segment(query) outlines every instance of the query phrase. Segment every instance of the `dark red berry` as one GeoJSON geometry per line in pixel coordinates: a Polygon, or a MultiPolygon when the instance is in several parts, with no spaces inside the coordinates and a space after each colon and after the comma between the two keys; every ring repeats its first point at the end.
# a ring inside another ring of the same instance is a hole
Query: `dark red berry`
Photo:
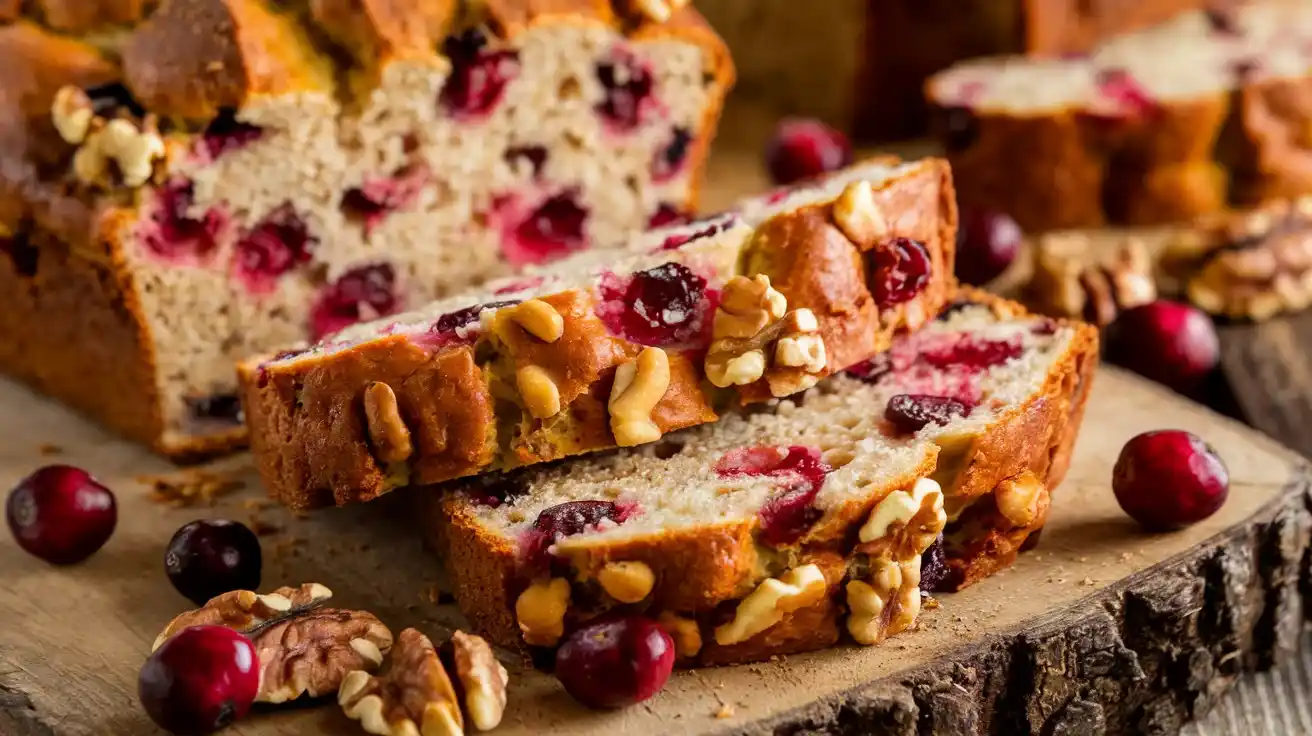
{"type": "Polygon", "coordinates": [[[885,409],[885,419],[889,421],[899,433],[912,434],[931,424],[946,425],[954,418],[968,416],[973,408],[958,400],[941,396],[902,394],[891,397],[885,409]]]}
{"type": "Polygon", "coordinates": [[[658,151],[653,159],[651,167],[653,183],[661,183],[671,180],[683,170],[693,140],[689,131],[683,128],[675,128],[672,132],[670,141],[662,149],[658,151]]]}
{"type": "Polygon", "coordinates": [[[145,229],[142,239],[147,248],[160,257],[177,261],[191,261],[202,260],[217,248],[217,238],[224,221],[221,214],[213,210],[207,212],[199,219],[192,218],[189,211],[194,201],[193,183],[185,180],[175,179],[157,191],[157,200],[150,216],[152,227],[145,229]]]}
{"type": "Polygon", "coordinates": [[[1107,330],[1107,356],[1111,361],[1183,393],[1197,389],[1219,363],[1219,339],[1212,321],[1205,313],[1189,305],[1165,300],[1158,301],[1124,311],[1107,330]]]}
{"type": "Polygon", "coordinates": [[[252,292],[263,293],[274,289],[279,278],[296,267],[309,262],[319,239],[311,235],[305,222],[290,204],[284,204],[267,216],[240,240],[236,245],[234,257],[234,273],[252,292]]]}
{"type": "Polygon", "coordinates": [[[633,54],[625,51],[616,51],[610,60],[597,64],[596,75],[603,89],[604,98],[596,107],[598,113],[613,131],[624,133],[637,128],[654,104],[654,77],[650,68],[633,54]]]}
{"type": "Polygon", "coordinates": [[[21,276],[30,277],[35,275],[37,271],[39,255],[39,249],[31,243],[27,233],[21,231],[7,237],[0,237],[0,251],[8,257],[12,263],[15,271],[21,276]]]}
{"type": "Polygon", "coordinates": [[[1020,356],[1024,350],[1019,339],[1005,340],[992,340],[971,335],[964,335],[955,342],[941,345],[935,344],[926,345],[919,356],[923,361],[936,368],[945,369],[959,366],[981,370],[1004,364],[1020,356]]]}
{"type": "MultiPolygon", "coordinates": [[[[733,218],[723,217],[715,221],[711,221],[707,226],[691,232],[685,232],[668,236],[661,244],[658,250],[675,250],[695,240],[711,237],[728,229],[734,222],[733,218]]],[[[704,218],[701,222],[708,222],[704,218]]]]}
{"type": "Polygon", "coordinates": [[[932,269],[932,261],[923,244],[917,241],[905,238],[896,238],[873,249],[868,255],[870,266],[869,284],[877,304],[881,307],[908,301],[921,292],[929,281],[932,269]]]}
{"type": "Polygon", "coordinates": [[[653,229],[690,223],[692,218],[690,214],[675,206],[668,203],[661,203],[658,208],[651,216],[648,223],[648,228],[653,229]]]}
{"type": "Polygon", "coordinates": [[[1128,70],[1116,68],[1099,70],[1094,80],[1099,92],[1107,104],[1107,109],[1098,108],[1095,112],[1095,116],[1116,117],[1152,117],[1160,110],[1158,104],[1141,84],[1128,70]]]}
{"type": "Polygon", "coordinates": [[[568,191],[549,198],[530,214],[513,231],[514,244],[506,243],[507,257],[516,265],[543,263],[563,256],[586,247],[585,227],[589,212],[578,203],[576,192],[568,191]]]}
{"type": "Polygon", "coordinates": [[[948,576],[943,536],[941,532],[935,541],[922,555],[921,560],[920,583],[919,588],[926,593],[938,592],[948,576]]]}
{"type": "Polygon", "coordinates": [[[194,626],[182,630],[167,640],[146,660],[139,673],[138,692],[143,708],[157,725],[173,734],[207,734],[221,729],[246,715],[258,692],[260,677],[260,664],[254,647],[250,640],[239,632],[220,626],[194,626]]]}
{"type": "Polygon", "coordinates": [[[113,493],[84,470],[66,465],[54,465],[41,468],[25,478],[9,493],[6,506],[6,515],[9,528],[19,546],[31,554],[55,565],[67,565],[83,561],[101,548],[113,533],[117,519],[116,500],[113,493]]]}
{"type": "Polygon", "coordinates": [[[348,217],[363,222],[366,230],[370,231],[391,213],[412,206],[428,183],[430,177],[425,167],[413,167],[401,171],[391,176],[369,179],[359,187],[348,190],[343,196],[341,207],[348,217]]]}
{"type": "Polygon", "coordinates": [[[1115,495],[1123,510],[1147,529],[1154,530],[1178,529],[1208,518],[1221,508],[1227,499],[1229,488],[1228,469],[1212,447],[1193,434],[1183,430],[1164,430],[1144,433],[1132,438],[1122,449],[1113,470],[1112,484],[1115,495]]]}
{"type": "Polygon", "coordinates": [[[832,468],[822,460],[819,448],[800,446],[782,447],[760,446],[734,450],[722,457],[716,464],[716,473],[722,477],[764,476],[779,479],[786,487],[763,504],[758,514],[762,542],[776,546],[790,544],[798,540],[823,514],[812,505],[832,468]]]}
{"type": "Polygon", "coordinates": [[[673,640],[656,622],[641,616],[630,616],[621,618],[610,618],[581,628],[571,634],[556,652],[555,673],[568,693],[586,706],[599,709],[618,708],[644,701],[656,694],[664,687],[672,672],[675,656],[673,640]]]}
{"type": "Polygon", "coordinates": [[[216,394],[211,396],[199,397],[188,397],[184,400],[192,417],[198,420],[219,420],[238,424],[244,421],[241,400],[236,394],[216,394]]]}
{"type": "Polygon", "coordinates": [[[442,315],[435,321],[425,337],[420,341],[433,348],[457,344],[471,344],[477,340],[477,330],[466,330],[464,335],[459,332],[463,329],[477,323],[483,310],[502,308],[519,302],[516,300],[505,300],[476,305],[442,315]]]}
{"type": "Polygon", "coordinates": [[[955,272],[959,279],[967,284],[983,285],[1000,276],[1013,262],[1021,249],[1023,234],[1015,220],[1006,214],[979,210],[963,210],[961,216],[955,272]]]}
{"type": "Polygon", "coordinates": [[[208,124],[201,135],[202,144],[210,159],[215,159],[228,152],[240,149],[261,138],[264,132],[262,128],[237,120],[234,110],[224,109],[208,124]]]}
{"type": "Polygon", "coordinates": [[[439,97],[440,103],[452,117],[463,120],[479,118],[491,112],[500,101],[509,82],[519,74],[520,65],[517,53],[512,50],[488,50],[488,37],[481,29],[475,28],[445,39],[442,49],[453,67],[439,97]]]}
{"type": "Polygon", "coordinates": [[[311,311],[309,328],[313,339],[318,340],[358,322],[393,314],[401,308],[401,302],[396,290],[396,274],[391,264],[378,264],[357,268],[348,272],[322,291],[311,311]]]}
{"type": "Polygon", "coordinates": [[[961,105],[941,107],[935,116],[935,127],[943,141],[945,149],[949,154],[962,152],[971,147],[979,139],[979,119],[969,107],[961,105]]]}
{"type": "Polygon", "coordinates": [[[844,134],[820,121],[811,119],[789,118],[780,122],[766,150],[766,162],[772,181],[778,185],[786,185],[813,178],[849,165],[852,161],[852,151],[850,142],[844,134]]]}
{"type": "Polygon", "coordinates": [[[634,273],[625,280],[618,277],[602,282],[603,299],[608,303],[601,313],[603,321],[612,333],[638,344],[663,347],[691,343],[697,340],[708,322],[707,313],[715,307],[709,303],[705,280],[680,263],[666,263],[648,270],[634,273]]]}
{"type": "Polygon", "coordinates": [[[855,365],[848,369],[848,373],[869,383],[876,383],[893,370],[893,363],[888,353],[881,353],[864,362],[855,365]]]}
{"type": "Polygon", "coordinates": [[[164,559],[165,568],[169,578],[179,592],[199,606],[214,597],[233,590],[256,590],[261,585],[262,555],[259,540],[251,530],[239,522],[220,519],[194,521],[179,528],[170,541],[164,559]]]}
{"type": "Polygon", "coordinates": [[[604,520],[621,523],[627,518],[629,511],[622,505],[610,501],[586,500],[563,503],[546,509],[540,512],[534,523],[534,528],[554,538],[565,537],[575,535],[595,526],[604,520]]]}
{"type": "Polygon", "coordinates": [[[514,500],[526,494],[529,489],[527,481],[520,475],[495,474],[491,475],[476,476],[467,492],[474,503],[481,506],[496,508],[505,502],[514,500]]]}

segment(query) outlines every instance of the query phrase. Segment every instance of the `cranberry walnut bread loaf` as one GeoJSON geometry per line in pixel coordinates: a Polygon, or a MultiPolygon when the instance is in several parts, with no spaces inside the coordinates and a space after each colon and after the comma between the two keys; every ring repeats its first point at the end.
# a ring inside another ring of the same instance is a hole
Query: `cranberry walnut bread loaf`
{"type": "Polygon", "coordinates": [[[1051,493],[1066,471],[1097,361],[1097,332],[1091,326],[1026,315],[1018,305],[968,292],[936,321],[896,342],[889,352],[798,397],[726,417],[718,424],[679,432],[651,445],[542,468],[460,481],[440,493],[418,493],[426,532],[452,571],[458,604],[492,641],[507,646],[553,646],[571,626],[616,609],[638,609],[668,625],[686,663],[713,664],[740,662],[833,645],[845,629],[858,643],[871,644],[914,624],[924,590],[958,590],[1009,565],[1046,520],[1051,493]]]}
{"type": "Polygon", "coordinates": [[[1182,221],[1232,205],[1245,205],[1312,192],[1312,110],[1306,90],[1312,83],[1312,5],[1303,2],[1246,5],[1233,12],[1189,13],[1169,23],[1104,43],[1087,56],[1057,59],[997,58],[964,63],[930,79],[925,91],[939,112],[939,131],[953,167],[962,205],[1008,212],[1029,231],[1121,224],[1134,225],[1182,221]]]}
{"type": "Polygon", "coordinates": [[[943,305],[951,288],[956,225],[955,200],[946,163],[933,159],[912,163],[876,161],[841,171],[821,182],[738,202],[734,212],[636,237],[621,250],[597,251],[430,305],[419,311],[349,328],[314,347],[244,361],[239,369],[252,449],[270,495],[290,506],[304,507],[371,499],[398,486],[426,484],[613,447],[650,442],[667,432],[714,420],[724,405],[788,395],[887,348],[895,330],[918,327],[943,305]]]}
{"type": "Polygon", "coordinates": [[[783,113],[815,116],[863,138],[905,138],[924,134],[927,117],[922,85],[929,76],[960,60],[987,55],[1019,53],[1054,55],[1085,52],[1102,39],[1169,20],[1179,13],[1209,5],[1232,5],[1234,0],[1208,3],[1204,0],[879,0],[872,2],[769,0],[699,0],[698,7],[730,46],[741,80],[734,99],[763,103],[783,113]]]}
{"type": "Polygon", "coordinates": [[[651,2],[489,0],[484,2],[398,0],[164,0],[145,3],[25,3],[31,14],[0,26],[0,220],[4,233],[0,278],[0,368],[167,455],[183,457],[225,450],[243,441],[232,365],[243,357],[332,332],[356,321],[402,311],[529,263],[545,261],[684,216],[693,206],[704,160],[733,71],[726,50],[695,10],[651,2]]]}

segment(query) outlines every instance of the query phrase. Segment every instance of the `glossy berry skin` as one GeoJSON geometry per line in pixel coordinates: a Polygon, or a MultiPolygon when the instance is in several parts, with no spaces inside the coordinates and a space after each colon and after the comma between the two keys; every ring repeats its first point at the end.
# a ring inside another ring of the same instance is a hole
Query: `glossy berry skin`
{"type": "Polygon", "coordinates": [[[1166,300],[1160,300],[1125,311],[1109,328],[1107,334],[1107,357],[1113,362],[1182,393],[1188,393],[1198,388],[1219,363],[1219,339],[1211,319],[1199,309],[1189,305],[1166,300]]]}
{"type": "Polygon", "coordinates": [[[1133,438],[1123,447],[1113,470],[1113,489],[1118,502],[1129,515],[1149,530],[1168,530],[1182,528],[1207,518],[1220,509],[1228,496],[1229,484],[1228,469],[1213,448],[1191,433],[1181,430],[1164,430],[1144,433],[1133,438]]]}
{"type": "Polygon", "coordinates": [[[1021,249],[1023,234],[1015,220],[1006,214],[980,210],[966,211],[962,210],[955,273],[962,282],[973,285],[984,285],[1001,275],[1013,262],[1021,249]]]}
{"type": "Polygon", "coordinates": [[[157,725],[173,734],[207,734],[219,730],[246,715],[258,692],[260,667],[254,646],[245,636],[233,630],[218,626],[195,626],[184,629],[169,639],[146,660],[139,673],[138,694],[144,710],[157,725]]]}
{"type": "Polygon", "coordinates": [[[118,518],[115,495],[84,470],[66,465],[53,465],[41,468],[22,480],[9,494],[6,505],[6,516],[9,527],[18,545],[27,552],[52,564],[65,565],[81,562],[100,549],[113,533],[118,518]]]}
{"type": "Polygon", "coordinates": [[[588,707],[599,709],[618,708],[644,701],[659,692],[669,679],[675,660],[674,644],[670,636],[652,620],[639,615],[603,620],[578,629],[561,646],[556,653],[555,672],[569,694],[588,707]]]}
{"type": "Polygon", "coordinates": [[[257,590],[261,581],[262,555],[259,540],[251,530],[241,523],[229,520],[215,519],[194,521],[179,528],[169,543],[165,556],[165,568],[169,578],[177,590],[197,605],[202,605],[213,597],[234,590],[257,590]]]}
{"type": "Polygon", "coordinates": [[[766,163],[772,181],[777,185],[786,185],[813,178],[848,165],[852,162],[852,149],[847,136],[818,120],[789,118],[780,122],[766,150],[766,163]]]}

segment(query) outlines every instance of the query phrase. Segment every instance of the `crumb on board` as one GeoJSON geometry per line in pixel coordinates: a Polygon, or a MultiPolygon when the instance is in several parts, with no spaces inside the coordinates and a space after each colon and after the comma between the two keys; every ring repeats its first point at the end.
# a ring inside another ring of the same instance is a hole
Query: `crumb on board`
{"type": "Polygon", "coordinates": [[[716,719],[726,719],[731,718],[735,715],[736,711],[732,703],[722,703],[719,709],[715,713],[714,715],[716,719]]]}
{"type": "Polygon", "coordinates": [[[244,482],[227,474],[204,470],[190,470],[176,474],[164,476],[139,476],[136,480],[151,487],[149,499],[153,502],[178,508],[184,508],[202,505],[213,506],[218,498],[246,487],[244,482]]]}
{"type": "Polygon", "coordinates": [[[275,523],[266,520],[255,515],[251,515],[248,519],[248,527],[258,536],[269,536],[279,534],[283,531],[283,527],[275,523]]]}
{"type": "Polygon", "coordinates": [[[58,445],[51,443],[41,443],[38,447],[38,451],[40,455],[48,457],[63,454],[64,450],[58,445]]]}
{"type": "Polygon", "coordinates": [[[1081,585],[1086,586],[1093,586],[1096,584],[1095,581],[1088,577],[1086,577],[1081,581],[1081,585]]]}

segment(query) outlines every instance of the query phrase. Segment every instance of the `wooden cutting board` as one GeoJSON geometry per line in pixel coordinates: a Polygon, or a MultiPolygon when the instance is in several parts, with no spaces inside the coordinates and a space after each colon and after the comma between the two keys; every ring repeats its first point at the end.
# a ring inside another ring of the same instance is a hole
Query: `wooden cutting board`
{"type": "MultiPolygon", "coordinates": [[[[551,679],[506,660],[512,674],[510,706],[500,734],[881,731],[896,733],[1103,733],[1105,729],[1173,729],[1214,702],[1242,672],[1286,659],[1296,646],[1303,616],[1300,583],[1307,580],[1309,470],[1292,454],[1262,435],[1110,368],[1098,378],[1069,477],[1059,490],[1043,543],[1013,569],[962,593],[941,597],[941,608],[926,613],[919,629],[876,648],[843,647],[762,664],[677,673],[663,693],[646,704],[616,713],[592,713],[574,704],[551,679]],[[1189,427],[1217,447],[1233,473],[1230,501],[1218,515],[1188,530],[1166,535],[1145,535],[1119,511],[1109,488],[1110,469],[1122,443],[1137,432],[1164,427],[1189,427]]],[[[0,488],[6,489],[39,464],[56,461],[85,466],[118,492],[120,527],[105,548],[83,565],[58,570],[26,555],[0,532],[0,735],[155,733],[136,702],[136,674],[161,626],[188,604],[173,590],[162,569],[163,550],[176,527],[197,517],[224,516],[282,529],[265,537],[265,588],[316,580],[334,589],[338,605],[371,609],[396,631],[414,625],[437,638],[461,620],[451,604],[433,602],[439,566],[409,527],[406,496],[398,493],[370,505],[294,518],[280,509],[257,509],[262,494],[244,455],[213,466],[214,472],[247,484],[209,507],[173,508],[151,501],[140,475],[180,475],[166,463],[103,433],[70,413],[9,383],[0,382],[0,488]]],[[[261,711],[228,732],[255,736],[361,733],[331,704],[261,711]]]]}

